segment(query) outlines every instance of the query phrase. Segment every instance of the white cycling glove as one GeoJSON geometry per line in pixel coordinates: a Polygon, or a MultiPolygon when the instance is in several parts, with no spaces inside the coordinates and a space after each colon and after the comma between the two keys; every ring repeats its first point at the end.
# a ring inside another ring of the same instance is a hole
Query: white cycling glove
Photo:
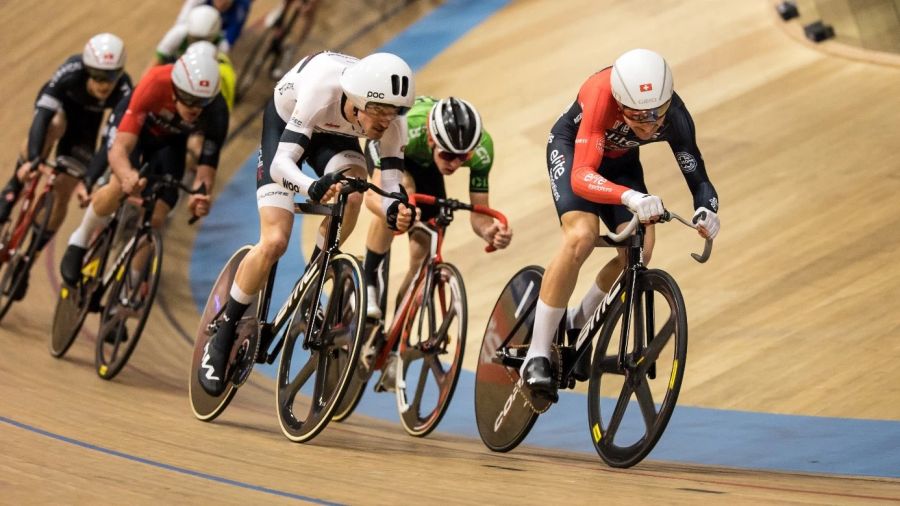
{"type": "Polygon", "coordinates": [[[646,194],[633,190],[628,190],[622,194],[621,201],[631,211],[637,215],[639,220],[644,223],[648,222],[664,213],[664,208],[661,199],[657,196],[646,194]]]}
{"type": "Polygon", "coordinates": [[[720,228],[720,222],[716,213],[704,207],[701,207],[696,210],[692,220],[693,223],[707,232],[707,236],[710,240],[715,238],[720,228]]]}

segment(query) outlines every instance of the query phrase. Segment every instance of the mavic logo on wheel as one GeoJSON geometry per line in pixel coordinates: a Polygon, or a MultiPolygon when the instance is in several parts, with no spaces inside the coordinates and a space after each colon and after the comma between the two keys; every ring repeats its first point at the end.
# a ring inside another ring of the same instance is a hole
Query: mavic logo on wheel
{"type": "Polygon", "coordinates": [[[204,350],[204,354],[203,359],[200,367],[206,370],[205,375],[207,379],[217,381],[221,378],[213,375],[215,371],[212,365],[208,364],[210,357],[208,350],[210,343],[207,343],[204,350]]]}
{"type": "Polygon", "coordinates": [[[601,321],[602,321],[608,307],[614,300],[621,289],[621,284],[616,282],[610,292],[604,299],[595,311],[590,321],[584,326],[579,334],[576,344],[576,349],[580,349],[585,339],[594,333],[596,325],[601,321]]]}

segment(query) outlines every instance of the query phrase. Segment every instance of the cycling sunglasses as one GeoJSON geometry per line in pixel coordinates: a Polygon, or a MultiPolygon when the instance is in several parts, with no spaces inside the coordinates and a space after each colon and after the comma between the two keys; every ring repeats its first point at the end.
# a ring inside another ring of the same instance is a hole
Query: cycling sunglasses
{"type": "Polygon", "coordinates": [[[397,116],[403,116],[408,112],[409,108],[374,102],[366,103],[365,110],[366,114],[378,117],[385,117],[393,119],[397,116]]]}
{"type": "Polygon", "coordinates": [[[89,78],[99,82],[116,82],[123,73],[123,69],[118,69],[108,70],[85,67],[85,70],[89,78]]]}
{"type": "Polygon", "coordinates": [[[663,105],[653,109],[641,110],[633,109],[626,107],[622,107],[623,116],[629,120],[641,123],[649,123],[656,122],[666,114],[670,106],[671,102],[670,100],[663,105]]]}
{"type": "Polygon", "coordinates": [[[445,161],[450,162],[457,160],[464,162],[469,160],[472,155],[472,151],[460,154],[450,152],[444,150],[440,148],[434,148],[437,152],[438,157],[445,161]]]}
{"type": "Polygon", "coordinates": [[[215,98],[215,96],[211,97],[198,97],[185,92],[177,87],[173,86],[175,95],[177,101],[190,108],[203,108],[209,105],[215,98]]]}

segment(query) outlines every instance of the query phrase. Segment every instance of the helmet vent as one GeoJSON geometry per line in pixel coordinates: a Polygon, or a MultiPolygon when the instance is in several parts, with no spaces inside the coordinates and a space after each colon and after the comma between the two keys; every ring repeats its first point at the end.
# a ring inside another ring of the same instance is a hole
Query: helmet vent
{"type": "Polygon", "coordinates": [[[396,74],[391,75],[392,94],[396,96],[407,96],[409,89],[409,80],[407,76],[400,76],[396,74]]]}

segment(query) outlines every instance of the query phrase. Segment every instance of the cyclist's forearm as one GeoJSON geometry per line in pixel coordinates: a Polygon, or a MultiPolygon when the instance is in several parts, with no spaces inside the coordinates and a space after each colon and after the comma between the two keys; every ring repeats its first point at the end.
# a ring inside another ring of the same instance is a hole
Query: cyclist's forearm
{"type": "Polygon", "coordinates": [[[119,131],[108,153],[110,169],[120,180],[125,177],[134,170],[129,159],[130,152],[133,148],[136,141],[135,135],[119,131]]]}
{"type": "MultiPolygon", "coordinates": [[[[403,176],[402,170],[392,168],[388,168],[391,164],[383,164],[381,174],[381,188],[387,192],[397,192],[399,191],[403,176]]],[[[386,197],[382,197],[382,212],[386,215],[389,207],[394,201],[395,199],[386,197]]],[[[382,162],[384,162],[389,159],[383,159],[382,162]]]]}
{"type": "Polygon", "coordinates": [[[302,173],[296,161],[289,155],[276,153],[272,163],[270,171],[273,181],[282,186],[286,189],[300,194],[305,197],[308,197],[309,187],[315,180],[302,173]]]}
{"type": "Polygon", "coordinates": [[[55,114],[55,111],[37,106],[29,133],[27,147],[27,160],[31,161],[39,157],[43,154],[46,137],[50,124],[55,114]]]}
{"type": "Polygon", "coordinates": [[[201,184],[205,184],[207,195],[211,194],[214,188],[216,173],[216,169],[209,165],[202,164],[197,166],[196,174],[193,188],[199,188],[201,184]]]}
{"type": "Polygon", "coordinates": [[[493,218],[489,216],[474,212],[470,214],[470,222],[473,230],[480,238],[490,241],[491,238],[487,236],[487,232],[493,224],[493,218]]]}

